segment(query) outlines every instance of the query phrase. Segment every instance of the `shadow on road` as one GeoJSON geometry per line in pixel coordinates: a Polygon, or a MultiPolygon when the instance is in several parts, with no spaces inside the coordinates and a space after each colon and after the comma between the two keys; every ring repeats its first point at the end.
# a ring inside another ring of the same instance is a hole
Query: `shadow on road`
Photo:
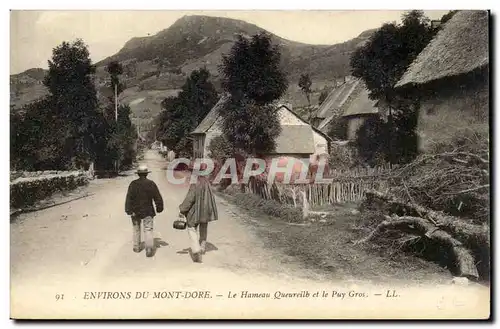
{"type": "MultiPolygon", "coordinates": [[[[215,251],[219,249],[213,244],[209,242],[207,242],[205,252],[215,251]]],[[[178,254],[189,254],[191,250],[191,248],[185,248],[181,250],[176,252],[178,254]]]]}
{"type": "Polygon", "coordinates": [[[182,250],[175,252],[178,254],[188,254],[190,252],[190,248],[186,248],[182,250]]]}
{"type": "Polygon", "coordinates": [[[164,247],[169,245],[168,243],[164,241],[160,238],[154,238],[154,247],[152,251],[151,257],[154,256],[159,248],[164,247]]]}
{"type": "Polygon", "coordinates": [[[209,242],[207,242],[206,245],[206,252],[215,251],[219,249],[213,244],[209,242]]]}
{"type": "Polygon", "coordinates": [[[164,241],[160,238],[154,238],[154,244],[155,248],[159,248],[164,247],[169,245],[168,243],[164,241]]]}

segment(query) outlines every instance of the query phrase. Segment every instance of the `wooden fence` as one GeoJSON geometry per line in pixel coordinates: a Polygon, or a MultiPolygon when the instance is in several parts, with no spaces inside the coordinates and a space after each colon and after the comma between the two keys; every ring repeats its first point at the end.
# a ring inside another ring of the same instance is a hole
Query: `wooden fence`
{"type": "Polygon", "coordinates": [[[393,178],[390,171],[395,168],[379,167],[381,168],[358,168],[353,170],[343,171],[330,171],[329,175],[324,176],[329,178],[329,183],[291,184],[287,184],[276,182],[268,185],[267,181],[255,178],[251,179],[245,187],[247,192],[256,194],[265,199],[271,199],[279,202],[297,206],[302,205],[305,197],[311,207],[312,206],[338,203],[355,202],[359,202],[364,198],[364,194],[366,190],[374,189],[384,191],[388,188],[388,181],[393,178]]]}
{"type": "Polygon", "coordinates": [[[357,178],[362,177],[373,177],[388,176],[392,175],[392,171],[400,167],[396,165],[390,165],[388,164],[386,165],[377,166],[372,168],[359,167],[348,169],[337,169],[333,168],[329,169],[325,176],[326,177],[331,177],[335,179],[345,177],[357,178]]]}

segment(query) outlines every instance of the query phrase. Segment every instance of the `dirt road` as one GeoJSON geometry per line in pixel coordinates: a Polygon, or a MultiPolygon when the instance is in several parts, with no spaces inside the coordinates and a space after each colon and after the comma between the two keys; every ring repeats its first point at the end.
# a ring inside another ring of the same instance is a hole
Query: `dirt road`
{"type": "MultiPolygon", "coordinates": [[[[302,266],[277,251],[266,249],[253,232],[245,216],[235,207],[217,198],[220,220],[209,225],[208,239],[210,247],[201,264],[193,263],[188,253],[187,232],[174,230],[171,225],[178,212],[178,206],[187,192],[187,186],[173,185],[167,182],[164,159],[153,151],[147,151],[144,161],[152,171],[150,176],[158,185],[164,199],[165,211],[155,218],[155,240],[158,248],[153,258],[146,258],[144,251],[136,254],[132,250],[132,228],[130,220],[124,212],[124,202],[128,184],[137,177],[132,173],[119,178],[94,180],[89,187],[92,196],[40,211],[22,215],[11,227],[11,317],[34,318],[201,318],[209,317],[224,318],[311,317],[328,318],[339,316],[346,318],[360,316],[359,309],[374,303],[370,297],[332,298],[333,290],[356,291],[371,295],[356,280],[339,282],[302,266]],[[330,296],[321,298],[302,297],[275,299],[275,292],[328,291],[330,296]],[[244,290],[250,293],[269,293],[271,297],[251,298],[241,297],[244,290]],[[202,298],[192,298],[192,291],[207,291],[202,298]],[[169,291],[182,291],[177,297],[167,296],[169,291]],[[145,298],[137,298],[142,292],[150,294],[145,298]],[[97,292],[111,292],[104,295],[97,292]],[[341,304],[342,312],[337,311],[341,304]]],[[[390,298],[380,298],[376,305],[390,309],[395,316],[400,315],[405,304],[390,298]]],[[[446,316],[447,312],[456,313],[456,306],[444,305],[435,316],[446,316]]],[[[381,316],[380,312],[366,310],[362,314],[366,316],[381,316]]],[[[472,302],[480,298],[475,295],[464,300],[472,302]]],[[[380,292],[385,293],[385,287],[379,287],[380,292]]],[[[415,303],[414,293],[410,299],[415,303]]]]}

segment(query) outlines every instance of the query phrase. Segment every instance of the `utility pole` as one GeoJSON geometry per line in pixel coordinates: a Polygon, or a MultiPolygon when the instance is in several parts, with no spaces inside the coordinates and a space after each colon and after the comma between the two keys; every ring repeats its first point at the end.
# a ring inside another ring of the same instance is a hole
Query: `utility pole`
{"type": "Polygon", "coordinates": [[[392,107],[390,104],[389,109],[389,115],[388,119],[389,125],[389,148],[390,158],[389,156],[390,161],[389,161],[391,165],[392,165],[394,161],[393,146],[392,136],[393,128],[392,108],[392,107]]]}
{"type": "MultiPolygon", "coordinates": [[[[114,90],[115,96],[115,120],[117,127],[118,125],[118,108],[117,91],[117,84],[115,80],[114,90]]],[[[118,160],[115,160],[115,170],[118,174],[119,167],[118,162],[118,160]]]]}

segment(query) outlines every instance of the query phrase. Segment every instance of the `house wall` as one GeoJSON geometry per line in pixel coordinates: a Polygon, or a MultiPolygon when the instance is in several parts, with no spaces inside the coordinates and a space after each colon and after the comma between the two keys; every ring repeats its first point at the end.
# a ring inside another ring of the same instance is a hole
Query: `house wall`
{"type": "Polygon", "coordinates": [[[470,76],[451,81],[444,81],[427,92],[422,94],[420,99],[419,118],[417,132],[419,136],[419,149],[423,152],[429,151],[435,143],[440,143],[448,141],[451,137],[459,131],[465,129],[469,129],[487,134],[489,130],[489,89],[487,76],[483,73],[478,75],[470,76]]]}
{"type": "MultiPolygon", "coordinates": [[[[300,157],[310,157],[311,161],[316,158],[317,155],[328,154],[328,144],[326,138],[313,130],[313,139],[315,147],[315,151],[313,155],[300,155],[300,157]]],[[[204,157],[208,157],[209,152],[208,147],[213,139],[218,136],[222,134],[221,125],[221,119],[219,118],[206,133],[204,141],[202,148],[204,157]]],[[[282,107],[279,113],[280,117],[280,121],[282,125],[308,125],[298,118],[284,107],[282,107]]]]}
{"type": "Polygon", "coordinates": [[[207,158],[209,158],[209,154],[210,152],[208,148],[208,145],[209,147],[211,141],[216,137],[221,135],[222,134],[221,125],[221,119],[219,118],[206,133],[204,142],[203,147],[203,156],[207,158]]]}
{"type": "Polygon", "coordinates": [[[204,154],[203,151],[203,144],[205,139],[205,135],[202,134],[198,134],[194,136],[193,143],[193,154],[194,158],[202,158],[204,154]]]}
{"type": "Polygon", "coordinates": [[[351,141],[356,139],[356,134],[359,129],[367,119],[365,116],[359,117],[360,116],[356,117],[351,117],[347,119],[347,139],[351,141]]]}
{"type": "Polygon", "coordinates": [[[325,137],[315,131],[313,131],[313,139],[315,150],[314,155],[313,153],[310,157],[310,161],[313,163],[316,161],[317,157],[329,153],[328,150],[328,143],[325,137]]]}

